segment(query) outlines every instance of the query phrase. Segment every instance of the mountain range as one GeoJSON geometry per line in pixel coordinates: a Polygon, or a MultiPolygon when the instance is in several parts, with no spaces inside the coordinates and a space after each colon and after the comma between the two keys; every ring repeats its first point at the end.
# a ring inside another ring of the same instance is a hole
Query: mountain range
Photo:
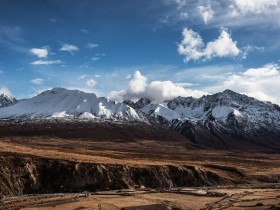
{"type": "Polygon", "coordinates": [[[151,126],[159,124],[175,130],[187,138],[195,144],[217,148],[263,148],[280,149],[280,108],[278,105],[257,100],[251,97],[228,90],[211,95],[207,95],[200,98],[186,97],[179,97],[159,103],[149,98],[142,98],[135,102],[127,100],[121,103],[109,99],[105,97],[98,97],[94,94],[75,90],[69,90],[62,88],[56,88],[46,91],[32,98],[18,101],[13,97],[2,94],[0,97],[0,119],[7,121],[8,120],[20,119],[25,121],[51,119],[70,119],[74,120],[79,119],[97,122],[103,121],[131,123],[132,122],[140,122],[145,123],[151,126]]]}

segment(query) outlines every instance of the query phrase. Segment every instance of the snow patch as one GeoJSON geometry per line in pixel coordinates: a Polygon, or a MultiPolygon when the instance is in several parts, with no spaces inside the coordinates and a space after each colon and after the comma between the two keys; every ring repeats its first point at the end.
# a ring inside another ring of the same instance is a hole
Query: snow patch
{"type": "Polygon", "coordinates": [[[226,118],[227,119],[229,114],[233,112],[233,109],[229,107],[225,106],[216,106],[212,111],[212,115],[215,119],[220,120],[224,122],[226,122],[226,118]]]}

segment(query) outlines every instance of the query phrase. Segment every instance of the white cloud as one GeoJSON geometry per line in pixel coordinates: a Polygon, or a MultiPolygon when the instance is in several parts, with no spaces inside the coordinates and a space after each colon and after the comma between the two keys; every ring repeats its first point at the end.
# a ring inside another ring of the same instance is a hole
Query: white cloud
{"type": "Polygon", "coordinates": [[[89,43],[88,42],[87,47],[91,49],[99,47],[99,44],[93,43],[89,43]]]}
{"type": "Polygon", "coordinates": [[[279,75],[279,66],[275,64],[270,64],[266,65],[260,68],[251,68],[249,69],[244,72],[244,75],[248,76],[259,77],[271,76],[275,75],[279,75]]]}
{"type": "Polygon", "coordinates": [[[207,5],[209,6],[198,6],[198,10],[205,24],[208,24],[211,19],[212,19],[214,15],[214,11],[212,10],[211,5],[207,5]]]}
{"type": "Polygon", "coordinates": [[[7,87],[3,86],[4,87],[0,87],[0,94],[3,94],[11,96],[12,95],[10,91],[7,87]]]}
{"type": "Polygon", "coordinates": [[[85,34],[89,34],[90,32],[86,29],[81,29],[80,32],[85,34]]]}
{"type": "Polygon", "coordinates": [[[215,40],[210,42],[209,41],[205,47],[205,45],[199,33],[195,32],[191,29],[185,28],[183,31],[183,39],[179,45],[178,43],[178,52],[180,55],[184,55],[185,57],[184,61],[187,62],[191,60],[196,60],[194,61],[201,59],[205,60],[209,60],[216,57],[237,57],[242,52],[238,49],[237,44],[237,42],[232,40],[232,39],[226,28],[221,28],[220,36],[215,40]]]}
{"type": "Polygon", "coordinates": [[[29,81],[32,83],[38,85],[40,85],[44,83],[44,79],[38,78],[34,79],[29,81]]]}
{"type": "Polygon", "coordinates": [[[94,87],[92,86],[96,85],[97,82],[93,79],[89,79],[86,81],[86,85],[89,87],[94,87]]]}
{"type": "Polygon", "coordinates": [[[3,48],[4,47],[14,50],[14,51],[26,54],[26,53],[29,49],[28,50],[25,46],[25,41],[22,37],[22,28],[19,26],[1,26],[0,29],[0,44],[3,48]]]}
{"type": "Polygon", "coordinates": [[[95,55],[98,57],[105,57],[106,55],[106,53],[96,53],[95,55]]]}
{"type": "Polygon", "coordinates": [[[72,54],[72,56],[74,52],[79,51],[79,48],[77,46],[69,44],[63,44],[61,48],[60,47],[60,51],[66,51],[72,54]]]}
{"type": "Polygon", "coordinates": [[[133,79],[129,81],[128,86],[128,92],[130,93],[137,94],[141,94],[145,92],[147,84],[147,78],[140,73],[140,71],[136,71],[134,74],[134,75],[133,79]]]}
{"type": "Polygon", "coordinates": [[[147,81],[148,79],[139,72],[141,71],[135,71],[133,78],[129,82],[126,89],[127,90],[113,91],[108,96],[114,100],[121,101],[125,99],[129,99],[134,100],[138,99],[142,97],[146,97],[151,98],[157,101],[161,102],[165,100],[174,98],[178,96],[190,96],[199,97],[207,93],[203,91],[186,89],[182,84],[177,84],[170,81],[153,81],[149,83],[147,81]]]}
{"type": "Polygon", "coordinates": [[[209,59],[213,58],[214,57],[235,57],[239,55],[241,51],[239,50],[237,46],[237,42],[232,40],[231,36],[230,35],[227,30],[228,29],[222,28],[220,36],[215,40],[211,42],[208,43],[205,49],[206,58],[209,59]]]}
{"type": "Polygon", "coordinates": [[[100,57],[92,57],[91,59],[92,61],[96,61],[100,60],[100,57]]]}
{"type": "Polygon", "coordinates": [[[56,18],[48,18],[48,20],[54,23],[64,22],[63,21],[63,20],[56,18]]]}
{"type": "Polygon", "coordinates": [[[112,91],[110,92],[108,97],[112,100],[114,100],[120,102],[121,102],[128,98],[129,97],[125,97],[126,93],[126,92],[125,90],[122,90],[118,91],[112,91]]]}
{"type": "Polygon", "coordinates": [[[192,86],[195,84],[189,83],[183,82],[185,83],[173,83],[176,85],[181,87],[185,87],[183,88],[192,86]]]}
{"type": "Polygon", "coordinates": [[[48,49],[44,48],[33,48],[29,50],[31,51],[30,52],[35,55],[39,58],[46,58],[48,55],[48,49]]]}
{"type": "Polygon", "coordinates": [[[79,80],[84,79],[89,76],[87,75],[82,75],[78,77],[79,80]]]}
{"type": "Polygon", "coordinates": [[[208,90],[214,93],[226,89],[230,89],[240,93],[243,93],[252,97],[254,97],[260,100],[270,101],[274,103],[280,104],[280,82],[279,84],[280,78],[280,66],[276,64],[267,64],[262,67],[258,68],[251,68],[246,70],[246,71],[229,75],[225,78],[222,78],[217,84],[207,87],[208,90]]]}
{"type": "Polygon", "coordinates": [[[183,31],[183,39],[179,45],[178,46],[178,51],[180,55],[184,55],[185,57],[185,61],[187,62],[191,60],[197,60],[203,57],[203,52],[201,52],[204,45],[203,41],[199,34],[190,29],[186,28],[183,31]]]}
{"type": "Polygon", "coordinates": [[[187,12],[181,12],[180,15],[180,19],[184,20],[188,18],[189,16],[187,12]]]}
{"type": "Polygon", "coordinates": [[[178,8],[179,9],[180,9],[184,7],[186,4],[187,6],[187,0],[175,0],[176,4],[177,2],[178,8]]]}
{"type": "Polygon", "coordinates": [[[60,64],[63,62],[60,60],[38,60],[33,62],[30,64],[35,65],[49,65],[56,64],[60,64]]]}
{"type": "Polygon", "coordinates": [[[164,4],[168,6],[168,10],[162,14],[168,17],[168,21],[162,22],[160,24],[177,25],[181,26],[187,24],[181,14],[186,12],[188,15],[188,27],[194,26],[201,27],[199,24],[201,18],[208,23],[207,30],[219,27],[227,27],[229,28],[234,27],[234,31],[239,31],[237,35],[242,34],[243,42],[246,38],[245,35],[248,35],[251,44],[253,44],[254,40],[258,40],[258,43],[263,42],[267,46],[276,45],[279,41],[278,37],[274,38],[276,40],[266,39],[262,37],[271,37],[275,34],[279,34],[280,24],[280,0],[219,0],[221,1],[213,0],[209,0],[205,1],[201,0],[189,0],[180,2],[175,0],[163,0],[164,4]],[[212,15],[210,9],[208,13],[209,4],[213,13],[212,15]],[[275,42],[271,44],[272,41],[275,42]]]}
{"type": "Polygon", "coordinates": [[[242,59],[246,59],[249,53],[253,51],[257,51],[262,52],[264,51],[264,47],[255,46],[251,46],[249,45],[244,47],[243,47],[242,51],[240,55],[241,60],[242,59]]]}
{"type": "Polygon", "coordinates": [[[233,9],[234,9],[233,12],[234,13],[237,15],[241,13],[242,14],[252,13],[259,14],[264,13],[262,14],[270,13],[274,8],[279,6],[280,4],[280,0],[232,0],[232,5],[229,6],[233,9]]]}

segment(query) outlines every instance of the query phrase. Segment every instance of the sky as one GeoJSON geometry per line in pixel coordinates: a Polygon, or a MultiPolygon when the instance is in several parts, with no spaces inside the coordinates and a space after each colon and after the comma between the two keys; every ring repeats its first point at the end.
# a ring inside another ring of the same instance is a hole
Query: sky
{"type": "Polygon", "coordinates": [[[94,93],[100,96],[107,96],[114,100],[121,101],[125,99],[137,100],[141,97],[148,97],[160,101],[180,96],[200,97],[206,94],[211,94],[228,89],[254,97],[258,99],[280,104],[280,0],[121,0],[0,0],[0,93],[10,94],[18,98],[29,98],[45,90],[55,87],[61,87],[94,93]]]}

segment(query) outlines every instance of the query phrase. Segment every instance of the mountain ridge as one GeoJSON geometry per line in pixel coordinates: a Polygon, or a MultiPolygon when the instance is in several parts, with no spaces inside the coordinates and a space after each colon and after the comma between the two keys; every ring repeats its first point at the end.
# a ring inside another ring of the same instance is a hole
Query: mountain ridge
{"type": "Polygon", "coordinates": [[[118,118],[126,120],[144,120],[144,118],[133,109],[125,104],[116,102],[109,99],[105,97],[98,97],[92,93],[87,93],[77,90],[69,90],[62,88],[53,88],[53,89],[45,91],[32,98],[23,100],[17,103],[10,106],[4,107],[0,109],[0,118],[40,118],[51,117],[58,118],[69,117],[73,116],[88,119],[118,119],[118,118]]]}
{"type": "Polygon", "coordinates": [[[262,102],[251,97],[228,90],[211,95],[205,95],[200,98],[186,97],[177,97],[171,100],[167,100],[162,103],[155,103],[152,99],[142,98],[135,102],[127,100],[122,103],[113,101],[105,97],[98,97],[94,94],[90,93],[85,93],[78,90],[69,90],[62,88],[56,88],[46,91],[30,99],[26,99],[0,108],[0,119],[14,119],[25,118],[26,120],[35,118],[44,119],[63,119],[67,118],[89,120],[99,122],[102,120],[119,121],[128,123],[134,121],[143,122],[151,125],[156,124],[165,126],[174,130],[191,140],[193,143],[207,146],[222,147],[240,147],[244,144],[252,144],[260,146],[280,148],[278,144],[280,139],[280,106],[267,102],[262,102]]]}

